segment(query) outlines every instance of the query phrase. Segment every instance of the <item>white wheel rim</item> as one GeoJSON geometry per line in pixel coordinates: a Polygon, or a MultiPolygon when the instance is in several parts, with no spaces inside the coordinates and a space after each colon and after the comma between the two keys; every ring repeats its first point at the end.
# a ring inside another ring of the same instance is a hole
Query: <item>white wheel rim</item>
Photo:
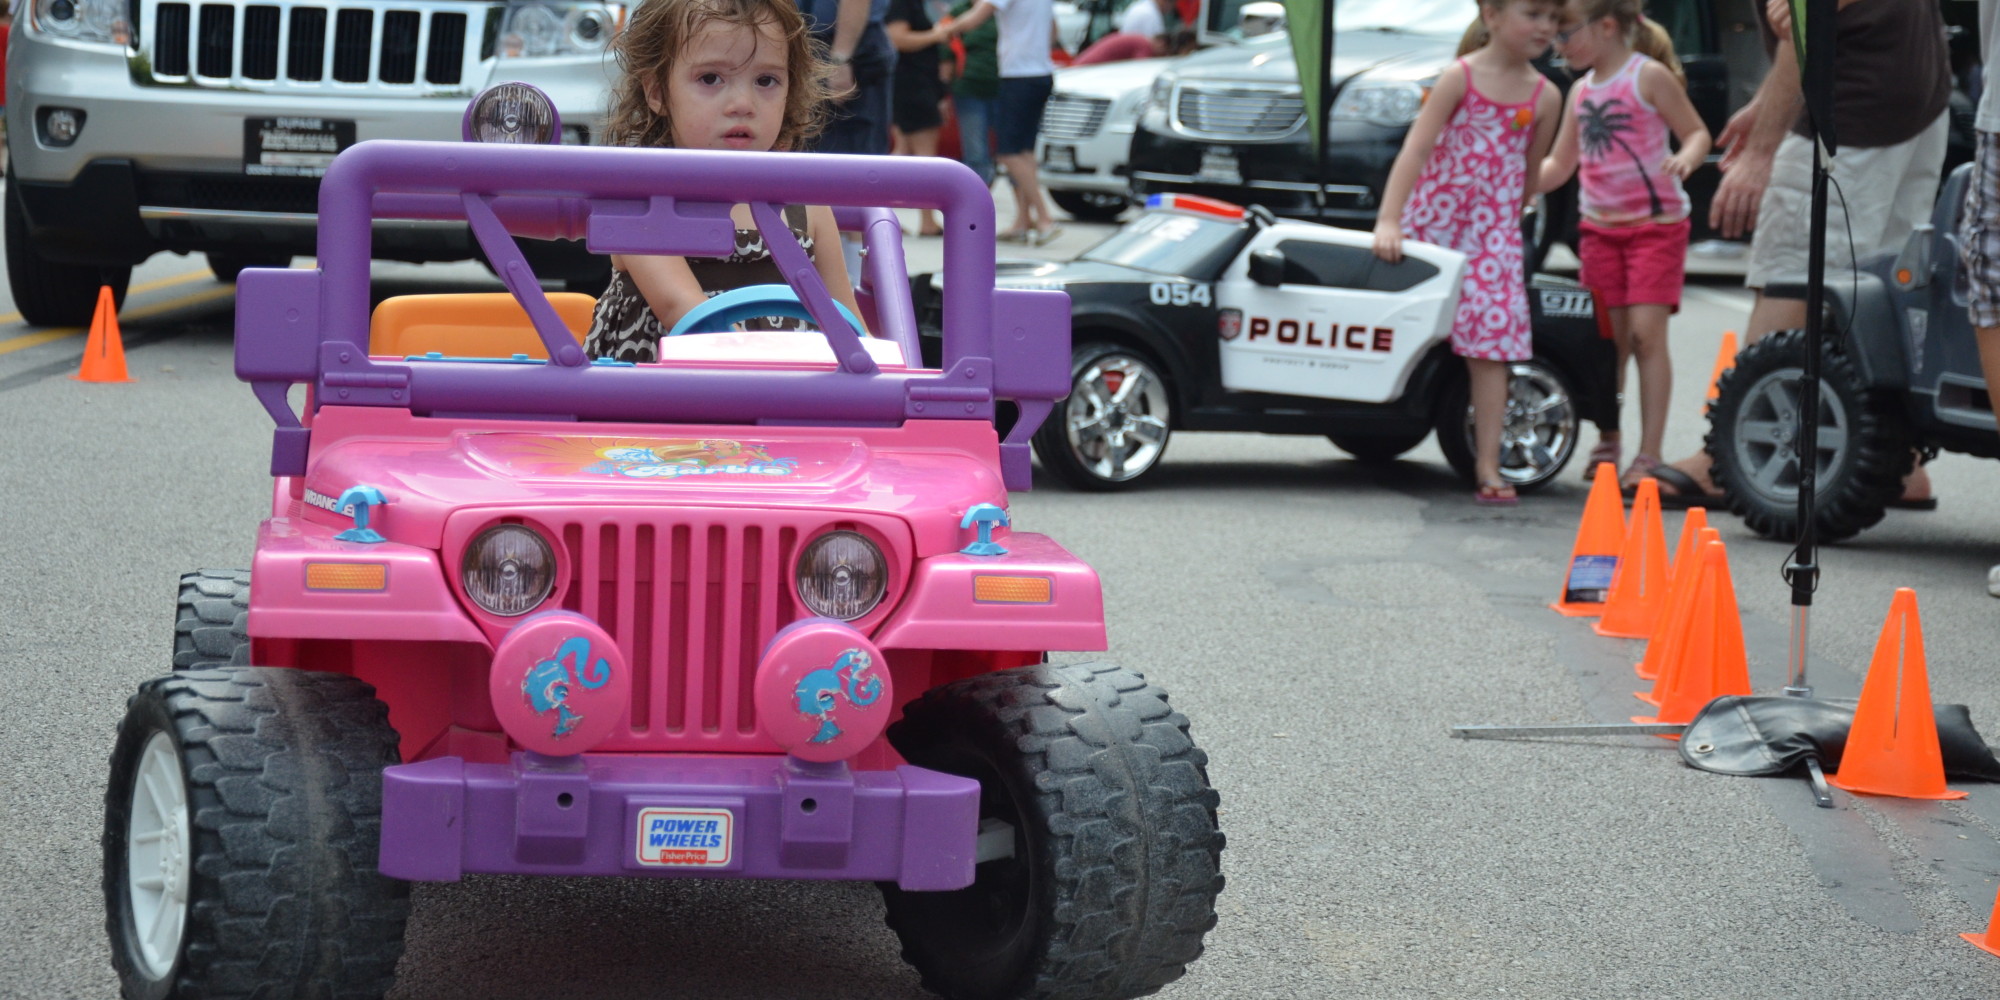
{"type": "Polygon", "coordinates": [[[185,929],[191,874],[187,793],[174,743],[165,732],[154,732],[142,751],[132,791],[127,846],[127,892],[133,920],[133,953],[148,977],[161,980],[171,973],[180,951],[185,929]]]}
{"type": "Polygon", "coordinates": [[[1065,410],[1067,441],[1074,457],[1098,480],[1124,483],[1144,473],[1157,461],[1169,436],[1168,399],[1165,385],[1145,363],[1125,354],[1110,354],[1099,359],[1076,376],[1065,410]]]}
{"type": "MultiPolygon", "coordinates": [[[[1555,475],[1571,456],[1577,446],[1575,428],[1580,423],[1575,405],[1555,373],[1534,362],[1511,363],[1509,390],[1500,436],[1501,476],[1510,484],[1520,486],[1537,484],[1555,475]]],[[[1471,406],[1467,406],[1464,430],[1469,450],[1476,454],[1475,432],[1471,406]]]]}

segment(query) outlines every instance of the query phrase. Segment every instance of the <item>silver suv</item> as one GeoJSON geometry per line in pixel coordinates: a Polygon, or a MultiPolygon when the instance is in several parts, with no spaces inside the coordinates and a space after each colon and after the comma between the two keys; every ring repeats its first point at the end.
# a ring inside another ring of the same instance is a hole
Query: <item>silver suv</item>
{"type": "MultiPolygon", "coordinates": [[[[366,138],[456,139],[468,100],[494,81],[532,82],[557,102],[567,143],[589,143],[600,125],[614,71],[606,47],[625,21],[626,5],[592,0],[488,3],[428,0],[22,0],[8,55],[5,255],[13,299],[26,321],[40,325],[86,325],[100,285],[110,285],[121,303],[132,266],[159,251],[204,252],[217,277],[230,281],[246,266],[279,266],[314,249],[319,177],[338,150],[366,138]]],[[[464,224],[376,223],[375,257],[420,262],[480,257],[464,224]]],[[[524,242],[537,272],[587,284],[603,266],[574,244],[524,242]]]]}

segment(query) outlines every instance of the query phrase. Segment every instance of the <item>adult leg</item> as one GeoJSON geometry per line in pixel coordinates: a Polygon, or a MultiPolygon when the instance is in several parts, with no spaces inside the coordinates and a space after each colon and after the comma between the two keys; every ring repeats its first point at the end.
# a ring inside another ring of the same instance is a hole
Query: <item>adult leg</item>
{"type": "Polygon", "coordinates": [[[990,186],[994,178],[995,169],[991,151],[991,130],[993,126],[995,99],[958,95],[953,98],[959,133],[962,162],[990,186]]]}
{"type": "MultiPolygon", "coordinates": [[[[909,156],[935,157],[937,153],[940,128],[934,127],[903,134],[909,156]]],[[[926,208],[920,212],[920,235],[931,236],[942,235],[942,230],[934,210],[926,208]]]]}

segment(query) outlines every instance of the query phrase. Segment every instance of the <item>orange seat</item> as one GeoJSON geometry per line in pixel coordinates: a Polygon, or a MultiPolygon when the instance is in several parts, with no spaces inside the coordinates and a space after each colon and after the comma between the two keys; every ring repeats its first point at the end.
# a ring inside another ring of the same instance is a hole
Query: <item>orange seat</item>
{"type": "MultiPolygon", "coordinates": [[[[546,360],[548,353],[522,305],[509,292],[397,295],[379,304],[371,317],[370,355],[401,357],[437,352],[447,357],[510,357],[516,354],[546,360]]],[[[554,311],[581,344],[591,324],[596,300],[587,294],[558,292],[546,295],[554,311]]]]}

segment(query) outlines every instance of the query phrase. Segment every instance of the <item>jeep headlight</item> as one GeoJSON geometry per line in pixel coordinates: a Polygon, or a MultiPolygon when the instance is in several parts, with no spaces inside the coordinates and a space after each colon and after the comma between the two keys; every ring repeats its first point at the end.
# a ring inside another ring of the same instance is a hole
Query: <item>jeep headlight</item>
{"type": "Polygon", "coordinates": [[[1416,83],[1404,81],[1388,82],[1361,82],[1351,83],[1343,89],[1332,108],[1332,118],[1339,120],[1357,120],[1385,126],[1405,126],[1415,121],[1424,101],[1424,89],[1416,83]]]}
{"type": "Polygon", "coordinates": [[[626,10],[625,4],[581,3],[522,3],[509,5],[500,37],[499,53],[504,58],[559,57],[602,53],[624,24],[626,10]]]}
{"type": "Polygon", "coordinates": [[[35,29],[54,37],[76,41],[123,45],[128,44],[131,35],[125,0],[34,0],[32,10],[35,29]]]}
{"type": "Polygon", "coordinates": [[[466,549],[462,563],[462,581],[467,594],[479,607],[494,615],[512,617],[527,613],[542,603],[553,589],[555,577],[555,558],[550,544],[533,529],[517,524],[500,524],[482,531],[466,549]]]}
{"type": "Polygon", "coordinates": [[[848,621],[864,617],[880,603],[886,592],[886,563],[880,549],[864,536],[854,531],[836,530],[820,535],[805,547],[797,562],[796,589],[801,600],[814,615],[848,621]]]}

